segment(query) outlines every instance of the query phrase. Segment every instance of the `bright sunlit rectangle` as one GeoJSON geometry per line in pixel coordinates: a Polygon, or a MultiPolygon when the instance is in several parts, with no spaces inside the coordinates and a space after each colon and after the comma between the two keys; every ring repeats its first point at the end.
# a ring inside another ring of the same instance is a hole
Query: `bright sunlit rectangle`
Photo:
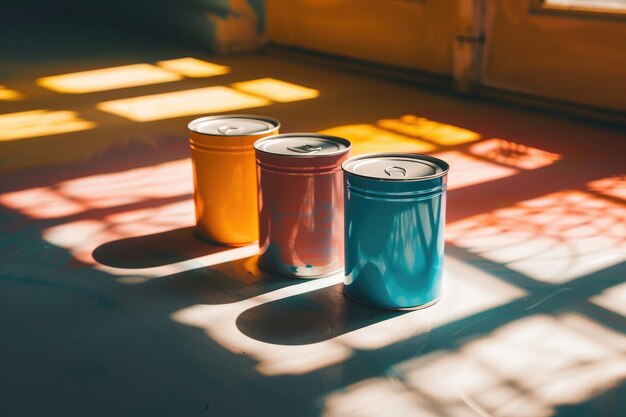
{"type": "MultiPolygon", "coordinates": [[[[561,406],[580,404],[617,386],[626,376],[626,339],[622,334],[584,316],[573,313],[563,313],[556,315],[533,315],[516,319],[513,315],[510,322],[488,333],[472,339],[451,350],[439,351],[426,355],[418,355],[393,367],[388,373],[398,376],[394,381],[396,393],[384,415],[447,416],[455,417],[468,416],[549,417],[557,414],[561,406]],[[427,410],[437,410],[437,414],[422,413],[422,407],[427,410]],[[396,406],[404,408],[402,414],[394,413],[396,406]]],[[[347,409],[339,415],[365,417],[376,414],[347,412],[351,410],[367,410],[372,397],[361,395],[354,388],[330,396],[328,405],[347,409]]],[[[377,391],[384,389],[388,379],[378,386],[377,391]]],[[[378,407],[375,400],[370,407],[378,407]]]]}
{"type": "MultiPolygon", "coordinates": [[[[68,250],[74,258],[87,264],[96,264],[92,254],[95,249],[102,244],[122,239],[152,234],[183,227],[187,227],[194,224],[194,206],[191,198],[183,201],[151,208],[138,209],[109,214],[97,219],[80,220],[64,223],[47,228],[42,231],[43,238],[50,243],[68,250]]],[[[132,275],[132,270],[126,272],[132,275]]]]}
{"type": "Polygon", "coordinates": [[[86,130],[95,127],[96,123],[82,119],[73,111],[53,111],[42,109],[0,115],[0,141],[6,141],[58,134],[86,130]]]}
{"type": "Polygon", "coordinates": [[[572,190],[562,191],[519,203],[512,207],[500,209],[449,224],[446,231],[448,241],[536,280],[553,283],[562,283],[626,261],[626,207],[590,194],[572,190]]]}
{"type": "Polygon", "coordinates": [[[587,183],[587,187],[591,190],[608,196],[620,199],[626,201],[626,175],[620,175],[616,176],[605,178],[587,183]]]}
{"type": "MultiPolygon", "coordinates": [[[[213,341],[236,353],[245,351],[246,355],[257,360],[257,370],[266,375],[297,374],[308,373],[345,360],[355,352],[379,349],[408,341],[421,334],[427,335],[432,328],[473,316],[523,297],[527,292],[479,269],[451,258],[446,258],[444,269],[444,299],[434,307],[410,312],[373,323],[319,342],[289,345],[271,344],[248,336],[238,328],[237,321],[241,314],[253,307],[297,296],[302,298],[302,303],[309,304],[311,299],[306,297],[307,293],[337,285],[342,279],[341,274],[286,287],[230,304],[215,305],[199,304],[177,311],[173,315],[174,320],[192,326],[202,328],[213,341]]],[[[249,271],[239,270],[230,275],[234,280],[245,281],[249,271]]]]}
{"type": "Polygon", "coordinates": [[[5,86],[0,85],[0,101],[14,101],[19,100],[23,98],[23,95],[16,91],[5,87],[5,86]]]}
{"type": "Polygon", "coordinates": [[[450,171],[448,175],[448,189],[451,190],[487,182],[511,176],[519,172],[517,169],[506,167],[481,160],[458,151],[450,151],[442,153],[434,154],[432,156],[442,159],[450,165],[450,171]]]}
{"type": "MultiPolygon", "coordinates": [[[[199,253],[182,260],[162,265],[139,267],[127,267],[106,265],[98,262],[94,257],[94,252],[99,246],[139,237],[139,238],[188,227],[194,224],[194,204],[190,198],[179,202],[148,208],[143,208],[109,214],[97,218],[78,220],[56,225],[43,230],[42,235],[45,240],[52,244],[65,249],[71,253],[74,259],[89,265],[108,274],[117,276],[118,283],[135,284],[185,271],[191,270],[255,255],[258,251],[258,245],[250,245],[198,256],[199,253]]],[[[130,252],[129,256],[141,259],[141,255],[130,252]]],[[[159,256],[158,250],[154,254],[155,258],[159,256]]]]}
{"type": "Polygon", "coordinates": [[[102,102],[97,104],[98,109],[107,112],[138,122],[143,122],[199,114],[208,114],[270,105],[271,101],[258,97],[242,93],[227,87],[219,86],[202,88],[116,100],[102,102]]]}
{"type": "Polygon", "coordinates": [[[562,157],[558,154],[549,152],[536,148],[512,142],[503,139],[495,138],[474,144],[468,149],[471,153],[494,161],[503,164],[517,168],[529,170],[536,169],[550,165],[562,157]]]}
{"type": "Polygon", "coordinates": [[[193,78],[199,78],[208,77],[226,74],[230,72],[230,67],[217,64],[190,57],[183,58],[161,61],[157,62],[157,65],[162,68],[176,73],[183,76],[193,78]]]}
{"type": "Polygon", "coordinates": [[[160,68],[153,65],[143,63],[71,73],[40,78],[36,82],[43,87],[61,93],[77,94],[116,89],[160,83],[175,81],[182,79],[181,75],[160,68]]]}
{"type": "Polygon", "coordinates": [[[290,102],[316,98],[320,95],[318,90],[271,78],[260,79],[235,83],[232,86],[238,90],[243,92],[257,95],[278,102],[290,102]]]}
{"type": "Polygon", "coordinates": [[[512,315],[510,322],[492,331],[458,343],[453,339],[453,349],[441,350],[426,354],[417,353],[405,361],[390,365],[383,376],[371,377],[330,393],[324,400],[325,410],[321,415],[325,417],[376,417],[380,416],[457,417],[493,417],[497,416],[518,417],[548,417],[560,414],[558,410],[567,405],[569,409],[618,386],[626,376],[626,342],[622,334],[580,315],[568,313],[556,315],[535,315],[519,318],[512,315]]]}
{"type": "Polygon", "coordinates": [[[151,200],[169,198],[184,195],[191,195],[193,188],[192,168],[188,158],[156,165],[118,172],[94,175],[63,181],[48,187],[39,187],[0,194],[0,204],[35,219],[49,219],[70,216],[96,209],[117,207],[151,200]]]}
{"type": "Polygon", "coordinates": [[[351,154],[355,155],[379,152],[392,152],[423,153],[432,151],[437,148],[435,145],[419,140],[415,138],[388,131],[369,124],[354,124],[331,128],[320,131],[320,133],[330,135],[346,138],[352,143],[352,149],[351,154]]]}
{"type": "Polygon", "coordinates": [[[480,139],[481,135],[476,132],[456,126],[412,115],[405,115],[398,119],[384,119],[379,121],[378,125],[384,128],[411,136],[428,140],[441,145],[456,145],[475,141],[480,139]]]}
{"type": "Polygon", "coordinates": [[[590,298],[590,301],[595,304],[609,310],[626,317],[626,283],[622,283],[622,284],[609,288],[601,293],[590,298]]]}

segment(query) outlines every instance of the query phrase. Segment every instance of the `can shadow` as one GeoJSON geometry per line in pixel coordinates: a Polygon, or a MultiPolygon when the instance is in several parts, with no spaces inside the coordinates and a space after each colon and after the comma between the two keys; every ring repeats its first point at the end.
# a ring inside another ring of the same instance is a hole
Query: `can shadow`
{"type": "Polygon", "coordinates": [[[191,303],[197,303],[214,305],[238,302],[271,291],[303,282],[273,276],[260,271],[257,266],[258,256],[253,256],[206,267],[186,271],[148,281],[142,284],[142,290],[149,294],[152,299],[164,304],[171,304],[171,309],[178,309],[186,307],[191,303]]]}
{"type": "Polygon", "coordinates": [[[408,311],[392,311],[378,309],[357,303],[345,297],[343,293],[342,284],[332,286],[306,293],[293,296],[271,302],[251,308],[243,312],[236,320],[236,325],[243,334],[262,342],[284,345],[303,345],[321,342],[361,328],[405,314],[408,311]]]}
{"type": "Polygon", "coordinates": [[[94,250],[92,256],[98,262],[107,266],[130,269],[156,267],[179,262],[227,250],[232,248],[224,246],[220,246],[204,242],[195,237],[192,226],[164,232],[142,236],[122,239],[101,245],[94,250]]]}

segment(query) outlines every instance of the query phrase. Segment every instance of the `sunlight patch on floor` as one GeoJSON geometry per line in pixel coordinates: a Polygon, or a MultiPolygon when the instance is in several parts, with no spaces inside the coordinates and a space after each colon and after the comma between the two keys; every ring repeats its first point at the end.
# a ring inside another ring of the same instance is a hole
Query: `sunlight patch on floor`
{"type": "Polygon", "coordinates": [[[414,311],[369,325],[320,342],[298,345],[274,344],[260,341],[243,334],[236,324],[237,318],[249,309],[289,297],[298,296],[306,297],[306,293],[335,285],[343,281],[342,274],[336,276],[303,282],[230,304],[214,305],[196,305],[176,312],[171,316],[175,321],[203,329],[210,338],[236,354],[244,352],[258,360],[257,370],[266,375],[301,374],[314,371],[345,360],[357,350],[374,350],[407,340],[421,334],[428,334],[431,329],[482,312],[524,296],[524,291],[478,269],[451,258],[446,258],[444,285],[445,294],[442,301],[431,308],[414,311]]]}
{"type": "Polygon", "coordinates": [[[224,86],[209,87],[165,93],[101,102],[96,105],[97,109],[138,122],[144,122],[200,114],[207,114],[267,106],[271,104],[269,100],[240,92],[224,86]]]}
{"type": "Polygon", "coordinates": [[[193,193],[193,183],[191,163],[188,158],[146,167],[136,168],[119,172],[94,175],[63,181],[48,187],[40,187],[0,194],[0,204],[35,219],[49,219],[80,214],[93,209],[113,208],[119,206],[143,202],[155,199],[175,197],[193,193]]]}
{"type": "Polygon", "coordinates": [[[56,92],[70,94],[77,94],[94,92],[161,83],[175,81],[182,79],[180,75],[146,63],[142,63],[77,72],[45,77],[37,79],[37,84],[43,87],[56,92]]]}
{"type": "Polygon", "coordinates": [[[169,71],[174,72],[180,75],[191,78],[202,78],[226,74],[230,72],[230,67],[209,62],[191,57],[187,57],[185,58],[181,58],[161,61],[157,62],[158,66],[169,71]]]}
{"type": "Polygon", "coordinates": [[[571,313],[555,315],[535,315],[510,322],[490,333],[466,343],[456,350],[439,351],[394,365],[386,378],[371,378],[330,394],[325,399],[325,417],[404,416],[408,415],[461,417],[472,416],[548,417],[554,414],[557,406],[580,403],[613,387],[626,377],[626,337],[583,316],[571,313]]]}
{"type": "Polygon", "coordinates": [[[552,164],[562,158],[559,154],[549,152],[536,148],[497,138],[496,138],[473,144],[469,149],[470,153],[489,159],[502,164],[517,168],[528,170],[541,168],[552,164]]]}
{"type": "Polygon", "coordinates": [[[352,144],[351,156],[353,156],[370,153],[383,152],[394,152],[423,153],[430,152],[436,149],[435,145],[419,140],[413,137],[408,136],[382,129],[372,124],[353,124],[334,127],[322,130],[318,133],[347,138],[352,144]]]}
{"type": "Polygon", "coordinates": [[[0,114],[0,142],[21,139],[81,131],[91,129],[95,127],[96,123],[91,121],[85,120],[79,117],[77,112],[73,111],[61,110],[54,111],[42,109],[4,114],[0,114]]]}
{"type": "Polygon", "coordinates": [[[448,241],[492,261],[499,263],[539,281],[554,283],[562,283],[626,261],[626,207],[581,191],[562,191],[519,203],[512,207],[500,209],[449,224],[446,231],[448,241]]]}
{"type": "MultiPolygon", "coordinates": [[[[83,219],[69,222],[47,228],[42,231],[43,238],[50,243],[68,250],[75,259],[88,265],[99,265],[93,258],[92,254],[95,249],[102,244],[122,239],[157,233],[193,225],[195,220],[193,202],[190,198],[181,202],[169,204],[154,208],[137,209],[100,216],[96,219],[83,219]]],[[[133,270],[133,274],[142,272],[133,270]]]]}
{"type": "Polygon", "coordinates": [[[439,158],[446,162],[450,165],[450,171],[448,175],[448,189],[451,190],[479,184],[504,178],[515,175],[519,172],[517,169],[507,167],[487,162],[463,153],[459,151],[447,151],[440,153],[432,154],[432,156],[439,158]]]}
{"type": "Polygon", "coordinates": [[[414,137],[424,139],[442,145],[448,146],[462,144],[478,140],[482,137],[479,133],[456,126],[413,115],[405,115],[398,119],[385,119],[378,121],[378,125],[384,128],[414,137]]]}
{"type": "Polygon", "coordinates": [[[284,103],[304,100],[316,98],[320,95],[319,90],[314,89],[272,78],[264,78],[260,79],[234,83],[232,87],[242,92],[252,94],[266,98],[273,101],[284,103]]]}
{"type": "Polygon", "coordinates": [[[587,183],[587,187],[591,190],[602,194],[620,199],[626,201],[626,175],[619,175],[598,180],[587,183]]]}
{"type": "Polygon", "coordinates": [[[623,283],[607,289],[601,293],[590,298],[592,303],[611,311],[622,316],[626,317],[626,283],[623,283]]]}
{"type": "Polygon", "coordinates": [[[11,89],[10,89],[2,85],[0,85],[0,101],[15,101],[23,99],[24,95],[15,90],[11,89]]]}

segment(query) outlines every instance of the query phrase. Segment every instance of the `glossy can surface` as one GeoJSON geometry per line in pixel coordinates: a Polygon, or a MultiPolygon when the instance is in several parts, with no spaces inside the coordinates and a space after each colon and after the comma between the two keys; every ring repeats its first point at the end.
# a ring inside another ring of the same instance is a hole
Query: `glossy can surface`
{"type": "Polygon", "coordinates": [[[441,296],[444,247],[444,236],[448,163],[436,158],[413,154],[372,154],[352,158],[343,163],[345,202],[345,270],[344,291],[347,296],[363,303],[386,309],[407,309],[425,307],[435,303],[441,296]]]}
{"type": "Polygon", "coordinates": [[[258,222],[256,172],[253,143],[260,138],[277,133],[280,125],[278,121],[267,117],[244,115],[226,115],[199,118],[191,122],[188,126],[194,176],[194,197],[196,217],[196,234],[203,239],[227,245],[237,246],[252,243],[258,239],[258,222]]]}
{"type": "Polygon", "coordinates": [[[351,144],[345,139],[323,135],[302,133],[298,134],[278,135],[258,140],[254,145],[256,151],[259,195],[259,244],[260,248],[259,267],[266,272],[283,276],[303,278],[317,278],[341,272],[343,265],[343,192],[341,164],[347,157],[351,144]]]}

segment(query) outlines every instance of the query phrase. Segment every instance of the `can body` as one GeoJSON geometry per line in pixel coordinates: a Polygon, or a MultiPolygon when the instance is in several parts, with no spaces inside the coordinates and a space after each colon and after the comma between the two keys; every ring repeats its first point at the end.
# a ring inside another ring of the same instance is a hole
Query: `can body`
{"type": "Polygon", "coordinates": [[[196,235],[205,240],[232,246],[250,244],[258,239],[257,197],[256,170],[253,144],[256,139],[278,132],[279,123],[272,119],[258,116],[235,115],[208,117],[194,120],[189,126],[189,139],[191,150],[194,179],[194,196],[196,219],[196,235]],[[250,120],[254,128],[241,129],[242,123],[249,123],[245,120],[250,120]],[[211,129],[201,129],[202,123],[211,124],[211,129]]]}
{"type": "MultiPolygon", "coordinates": [[[[260,248],[259,267],[269,273],[288,277],[307,278],[318,278],[341,272],[343,267],[343,218],[341,214],[343,207],[343,192],[341,164],[347,157],[350,145],[344,138],[341,149],[325,154],[298,155],[286,154],[274,154],[260,150],[256,144],[272,139],[265,138],[255,144],[257,161],[259,195],[259,244],[260,248]]],[[[306,143],[320,136],[313,134],[294,134],[292,135],[277,135],[287,143],[306,149],[306,143]],[[298,145],[300,140],[304,145],[298,145]]]]}
{"type": "MultiPolygon", "coordinates": [[[[366,177],[345,169],[357,156],[344,164],[345,220],[345,270],[344,293],[352,299],[377,307],[389,309],[409,309],[426,307],[435,303],[442,296],[442,281],[446,200],[447,164],[439,160],[443,166],[442,175],[431,175],[426,178],[412,178],[402,181],[366,177]]],[[[391,176],[403,169],[390,164],[388,168],[391,176]]]]}

